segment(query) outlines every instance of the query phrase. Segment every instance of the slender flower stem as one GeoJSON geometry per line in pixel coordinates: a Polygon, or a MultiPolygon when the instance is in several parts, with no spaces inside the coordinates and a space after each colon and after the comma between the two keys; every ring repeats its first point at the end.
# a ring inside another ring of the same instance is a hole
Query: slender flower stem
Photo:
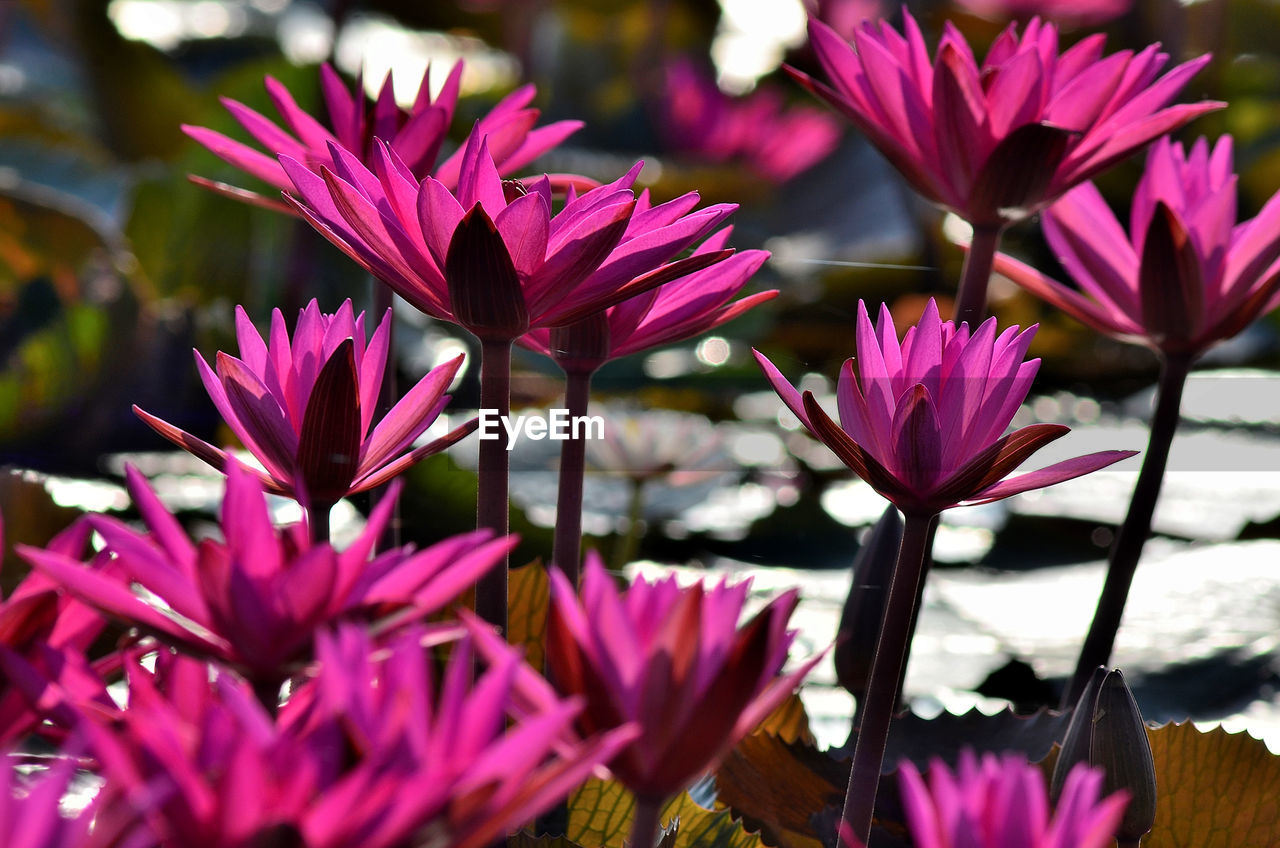
{"type": "MultiPolygon", "coordinates": [[[[561,450],[556,517],[552,561],[565,575],[571,585],[577,587],[581,553],[582,517],[586,443],[584,438],[570,438],[563,442],[561,450]]],[[[587,414],[591,382],[593,371],[566,373],[565,403],[570,423],[587,414]]]]}
{"type": "Polygon", "coordinates": [[[317,544],[330,542],[330,521],[333,503],[318,503],[306,508],[307,521],[312,542],[317,544]]]}
{"type": "MultiPolygon", "coordinates": [[[[491,529],[497,536],[507,536],[509,528],[509,456],[505,434],[501,438],[479,440],[477,510],[477,529],[491,529]]],[[[480,379],[481,385],[481,408],[497,410],[499,417],[510,415],[510,392],[511,340],[483,339],[482,343],[480,379]]],[[[507,605],[508,557],[504,561],[481,578],[476,587],[476,611],[478,616],[505,634],[507,627],[507,605]]]]}
{"type": "Polygon", "coordinates": [[[632,479],[632,488],[628,514],[628,521],[626,533],[615,546],[613,568],[620,571],[623,567],[634,559],[639,549],[639,537],[644,508],[644,495],[645,481],[641,479],[632,479]]]}
{"type": "Polygon", "coordinates": [[[1192,358],[1186,354],[1164,354],[1162,360],[1154,413],[1147,448],[1127,514],[1111,550],[1108,569],[1097,607],[1063,703],[1068,706],[1075,703],[1095,668],[1109,663],[1134,574],[1150,529],[1152,516],[1159,496],[1171,444],[1178,424],[1181,399],[1192,358]]]}
{"type": "Polygon", "coordinates": [[[634,810],[632,824],[627,844],[632,848],[653,848],[656,843],[660,825],[660,817],[663,804],[663,799],[641,798],[637,797],[634,810]]]}
{"type": "Polygon", "coordinates": [[[850,778],[841,820],[851,827],[853,835],[863,846],[868,844],[880,774],[902,669],[906,657],[918,587],[922,579],[931,536],[930,527],[937,516],[933,514],[906,514],[901,545],[891,581],[880,634],[875,651],[862,719],[854,749],[850,778]]]}
{"type": "Polygon", "coordinates": [[[1004,228],[987,226],[981,227],[975,226],[971,243],[965,257],[954,313],[954,319],[957,325],[962,321],[967,322],[973,329],[985,318],[987,311],[987,290],[994,260],[1004,228]]]}

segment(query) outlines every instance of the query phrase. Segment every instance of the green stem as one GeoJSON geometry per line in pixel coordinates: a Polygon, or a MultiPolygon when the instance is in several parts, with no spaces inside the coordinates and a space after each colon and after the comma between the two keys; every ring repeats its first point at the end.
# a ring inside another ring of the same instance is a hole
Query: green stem
{"type": "MultiPolygon", "coordinates": [[[[509,457],[505,427],[499,438],[479,440],[477,510],[477,529],[491,529],[496,536],[507,536],[509,528],[509,457]]],[[[495,409],[500,418],[510,415],[510,391],[511,341],[486,339],[482,341],[480,376],[482,409],[495,409]]],[[[509,558],[504,557],[504,561],[481,578],[476,587],[476,611],[478,616],[505,634],[507,627],[507,599],[509,558]]]]}
{"type": "Polygon", "coordinates": [[[879,780],[899,684],[907,653],[913,618],[913,610],[927,560],[930,527],[938,514],[906,514],[901,545],[891,581],[880,634],[876,647],[861,721],[854,750],[849,783],[841,820],[850,827],[854,838],[866,846],[869,840],[879,780]]]}
{"type": "Polygon", "coordinates": [[[633,814],[633,819],[629,837],[627,843],[631,848],[654,848],[660,827],[660,817],[664,799],[637,798],[633,814]]]}
{"type": "Polygon", "coordinates": [[[1068,706],[1075,703],[1095,668],[1108,665],[1138,562],[1150,530],[1151,521],[1160,492],[1171,444],[1178,424],[1181,398],[1193,357],[1187,354],[1164,354],[1161,361],[1161,369],[1148,444],[1126,517],[1118,532],[1110,554],[1108,569],[1095,614],[1083,645],[1077,666],[1062,702],[1068,706]]]}
{"type": "MultiPolygon", "coordinates": [[[[585,438],[570,438],[563,442],[561,450],[556,517],[552,561],[564,574],[572,586],[577,587],[580,567],[586,443],[585,438]]],[[[587,415],[591,381],[594,371],[566,372],[565,404],[570,423],[587,415]]]]}
{"type": "Polygon", "coordinates": [[[980,227],[975,226],[971,243],[965,257],[954,313],[955,323],[966,322],[974,329],[985,318],[987,310],[987,291],[994,260],[1004,228],[988,226],[980,227]]]}
{"type": "Polygon", "coordinates": [[[626,532],[615,548],[615,552],[613,565],[615,570],[622,570],[625,565],[633,561],[638,552],[639,545],[640,529],[642,522],[644,503],[644,480],[638,479],[632,479],[632,491],[628,513],[628,523],[626,532]]]}

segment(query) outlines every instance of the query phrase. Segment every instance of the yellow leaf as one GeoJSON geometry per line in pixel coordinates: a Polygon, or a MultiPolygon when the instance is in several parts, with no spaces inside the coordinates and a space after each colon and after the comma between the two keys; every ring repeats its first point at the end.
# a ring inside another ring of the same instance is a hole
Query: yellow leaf
{"type": "Polygon", "coordinates": [[[1280,841],[1280,757],[1271,754],[1264,744],[1242,732],[1230,734],[1219,728],[1203,733],[1187,723],[1148,728],[1157,778],[1156,821],[1152,831],[1142,842],[1144,848],[1276,848],[1280,841]]]}
{"type": "Polygon", "coordinates": [[[758,733],[768,733],[790,743],[800,742],[809,745],[815,745],[815,740],[811,731],[808,717],[798,693],[793,693],[771,713],[764,720],[753,732],[758,733]]]}
{"type": "MultiPolygon", "coordinates": [[[[568,838],[581,845],[605,848],[621,848],[629,835],[635,799],[619,782],[590,779],[569,798],[569,817],[568,838]]],[[[679,826],[674,843],[676,848],[763,848],[758,835],[746,832],[739,821],[735,820],[728,811],[712,811],[700,806],[685,792],[665,805],[660,820],[663,827],[678,816],[679,826]]]]}
{"type": "Polygon", "coordinates": [[[526,661],[536,670],[543,670],[545,651],[545,634],[549,603],[549,582],[547,571],[539,559],[509,572],[508,597],[508,642],[524,647],[526,661]]]}

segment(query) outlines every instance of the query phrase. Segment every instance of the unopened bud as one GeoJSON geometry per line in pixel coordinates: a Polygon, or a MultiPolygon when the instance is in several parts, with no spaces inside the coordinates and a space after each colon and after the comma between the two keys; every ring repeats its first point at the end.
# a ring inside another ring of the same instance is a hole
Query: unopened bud
{"type": "Polygon", "coordinates": [[[1071,766],[1082,761],[1105,770],[1104,793],[1126,790],[1130,799],[1116,834],[1121,843],[1135,842],[1152,829],[1155,820],[1157,791],[1154,763],[1146,728],[1135,700],[1118,669],[1107,672],[1100,668],[1096,670],[1076,707],[1055,770],[1050,794],[1055,802],[1071,766]]]}
{"type": "Polygon", "coordinates": [[[550,351],[553,358],[566,373],[593,372],[609,358],[611,351],[611,335],[607,314],[603,309],[565,326],[552,328],[550,332],[550,351]]]}
{"type": "Polygon", "coordinates": [[[452,235],[445,262],[445,275],[454,316],[460,324],[479,338],[512,341],[525,333],[529,326],[529,318],[521,284],[508,249],[496,227],[478,202],[464,215],[452,235]]]}
{"type": "Polygon", "coordinates": [[[861,703],[869,681],[872,661],[881,626],[890,581],[902,538],[903,524],[896,508],[890,505],[871,530],[853,563],[851,588],[844,606],[834,648],[833,658],[838,682],[861,703]]]}

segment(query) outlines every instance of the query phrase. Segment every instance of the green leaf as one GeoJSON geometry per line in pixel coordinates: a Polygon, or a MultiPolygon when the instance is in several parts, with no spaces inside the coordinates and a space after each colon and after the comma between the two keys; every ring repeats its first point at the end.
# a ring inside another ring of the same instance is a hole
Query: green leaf
{"type": "Polygon", "coordinates": [[[545,631],[550,600],[549,595],[549,581],[546,569],[539,559],[509,572],[508,597],[508,640],[511,644],[523,646],[525,650],[525,660],[538,671],[543,668],[545,656],[545,631]]]}
{"type": "MultiPolygon", "coordinates": [[[[570,796],[568,838],[583,845],[604,848],[621,848],[629,835],[635,799],[619,782],[591,779],[570,796]]],[[[685,792],[663,807],[660,823],[665,826],[678,817],[679,825],[673,848],[762,848],[759,834],[748,833],[728,810],[714,811],[700,806],[685,792]]]]}

